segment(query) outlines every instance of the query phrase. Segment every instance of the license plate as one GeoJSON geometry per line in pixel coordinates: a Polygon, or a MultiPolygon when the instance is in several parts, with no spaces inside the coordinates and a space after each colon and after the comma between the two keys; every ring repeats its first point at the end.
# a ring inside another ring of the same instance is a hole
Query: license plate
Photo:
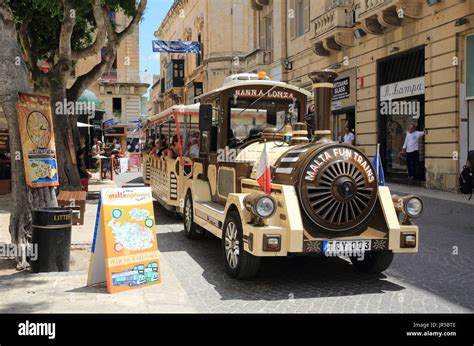
{"type": "Polygon", "coordinates": [[[354,252],[359,253],[369,251],[371,250],[371,240],[342,241],[336,240],[332,241],[323,241],[323,253],[328,254],[349,254],[354,252]]]}

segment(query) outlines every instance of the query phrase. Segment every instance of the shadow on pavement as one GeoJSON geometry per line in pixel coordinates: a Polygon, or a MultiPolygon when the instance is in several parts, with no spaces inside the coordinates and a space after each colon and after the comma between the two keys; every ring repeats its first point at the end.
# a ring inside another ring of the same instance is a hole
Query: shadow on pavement
{"type": "Polygon", "coordinates": [[[257,278],[247,281],[241,281],[233,279],[226,273],[221,252],[221,243],[219,239],[211,235],[207,235],[204,239],[193,241],[186,238],[181,220],[176,219],[173,215],[156,203],[155,210],[157,217],[159,251],[164,254],[169,253],[166,257],[186,291],[190,292],[202,289],[209,289],[210,285],[217,291],[223,300],[278,300],[287,299],[293,294],[294,299],[326,297],[351,296],[361,294],[382,293],[388,291],[400,291],[405,288],[386,280],[386,275],[362,275],[354,271],[352,265],[343,259],[319,257],[263,258],[259,274],[257,278]],[[175,260],[173,252],[185,252],[188,256],[180,256],[179,262],[175,260]],[[207,287],[195,284],[203,279],[208,283],[207,287]],[[175,224],[174,230],[167,229],[167,224],[175,224]]]}
{"type": "Polygon", "coordinates": [[[106,293],[106,284],[104,283],[102,284],[101,284],[93,286],[84,286],[73,289],[64,292],[71,293],[79,293],[102,294],[106,293]]]}
{"type": "Polygon", "coordinates": [[[0,314],[17,313],[26,313],[31,312],[31,313],[47,309],[49,302],[29,303],[28,302],[22,303],[15,302],[15,303],[0,304],[0,314]]]}
{"type": "Polygon", "coordinates": [[[424,205],[424,214],[415,221],[420,230],[420,240],[418,253],[412,254],[396,255],[394,261],[388,270],[388,274],[439,296],[454,303],[474,311],[474,296],[471,291],[474,286],[474,254],[472,250],[474,246],[474,230],[472,218],[473,206],[465,203],[459,203],[445,200],[423,197],[424,205]]]}

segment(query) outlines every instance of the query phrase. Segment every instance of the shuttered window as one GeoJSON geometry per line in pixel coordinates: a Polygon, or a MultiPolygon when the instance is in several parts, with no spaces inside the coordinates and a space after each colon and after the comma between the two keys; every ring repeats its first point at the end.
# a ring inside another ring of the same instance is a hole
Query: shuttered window
{"type": "Polygon", "coordinates": [[[259,22],[259,46],[261,49],[265,49],[266,43],[265,32],[266,34],[266,18],[259,14],[260,19],[259,22]]]}
{"type": "Polygon", "coordinates": [[[265,50],[271,50],[273,46],[273,30],[272,13],[270,13],[264,17],[260,17],[259,28],[259,48],[265,50]]]}
{"type": "Polygon", "coordinates": [[[290,12],[293,16],[290,16],[290,34],[291,38],[299,37],[308,31],[310,27],[310,0],[290,0],[290,12]]]}

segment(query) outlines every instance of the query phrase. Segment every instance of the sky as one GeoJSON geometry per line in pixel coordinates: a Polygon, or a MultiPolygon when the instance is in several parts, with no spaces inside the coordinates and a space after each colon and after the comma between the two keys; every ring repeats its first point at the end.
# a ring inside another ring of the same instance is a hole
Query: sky
{"type": "Polygon", "coordinates": [[[139,40],[140,50],[140,68],[141,80],[152,85],[152,78],[153,74],[160,74],[159,57],[159,53],[152,53],[152,40],[155,40],[154,32],[158,29],[174,1],[172,0],[148,0],[147,8],[143,18],[140,24],[139,32],[140,34],[139,40]]]}

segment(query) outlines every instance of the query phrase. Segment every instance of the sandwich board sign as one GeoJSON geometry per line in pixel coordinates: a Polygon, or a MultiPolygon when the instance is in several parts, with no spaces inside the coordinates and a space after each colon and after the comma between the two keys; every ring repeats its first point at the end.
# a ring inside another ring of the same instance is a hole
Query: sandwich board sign
{"type": "Polygon", "coordinates": [[[97,212],[87,285],[91,286],[105,281],[107,285],[107,293],[113,293],[153,285],[161,282],[161,277],[159,265],[154,213],[151,190],[148,186],[141,188],[102,189],[97,212]]]}

